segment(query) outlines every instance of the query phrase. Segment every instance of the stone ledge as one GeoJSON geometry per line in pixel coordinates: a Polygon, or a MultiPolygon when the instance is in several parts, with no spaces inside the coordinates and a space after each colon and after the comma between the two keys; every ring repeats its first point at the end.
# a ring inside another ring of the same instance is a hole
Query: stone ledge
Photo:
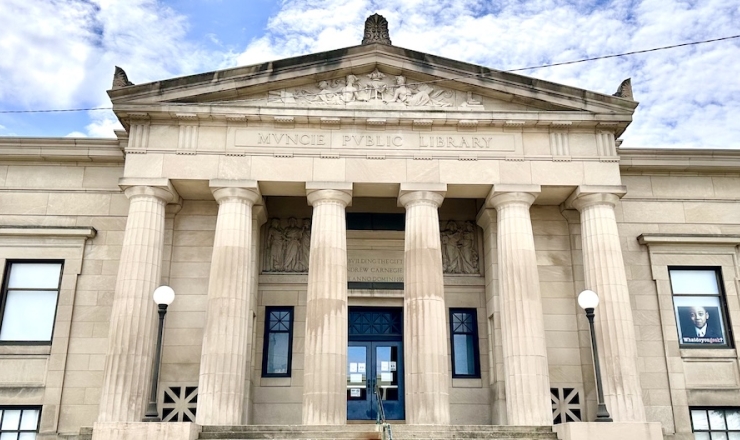
{"type": "Polygon", "coordinates": [[[557,434],[558,440],[622,440],[626,439],[653,440],[663,440],[661,424],[657,422],[618,422],[606,423],[584,422],[571,422],[567,423],[554,425],[553,429],[557,434]]]}
{"type": "Polygon", "coordinates": [[[163,423],[127,422],[108,422],[104,423],[96,422],[93,427],[92,440],[196,440],[201,430],[199,425],[192,423],[162,422],[163,423]]]}

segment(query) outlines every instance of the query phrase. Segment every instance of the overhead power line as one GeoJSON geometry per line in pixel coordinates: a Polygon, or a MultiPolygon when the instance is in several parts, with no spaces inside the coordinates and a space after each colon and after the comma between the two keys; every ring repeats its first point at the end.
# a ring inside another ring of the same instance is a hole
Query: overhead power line
{"type": "Polygon", "coordinates": [[[689,46],[740,38],[740,35],[731,36],[679,44],[629,52],[617,54],[607,55],[570,61],[521,68],[506,70],[506,72],[513,72],[566,65],[611,58],[621,57],[638,54],[689,46]]]}
{"type": "MultiPolygon", "coordinates": [[[[740,35],[733,35],[724,37],[690,42],[634,51],[568,61],[513,69],[501,70],[504,72],[515,72],[568,65],[613,58],[624,57],[639,54],[653,52],[722,41],[740,38],[740,35]]],[[[25,110],[0,110],[0,114],[44,113],[93,111],[112,110],[112,107],[94,107],[92,108],[61,109],[25,110]]],[[[407,84],[416,86],[424,84],[429,84],[467,78],[482,77],[487,74],[482,73],[478,74],[470,74],[449,78],[438,79],[407,84]]],[[[254,102],[264,100],[260,98],[235,101],[231,102],[254,102]]],[[[313,96],[317,96],[320,94],[317,93],[313,94],[303,94],[302,97],[313,96]]],[[[192,105],[187,103],[180,104],[176,103],[168,103],[168,105],[192,105]]],[[[394,88],[399,86],[391,86],[394,88]]]]}
{"type": "Polygon", "coordinates": [[[111,110],[113,107],[96,107],[92,108],[87,108],[65,109],[54,109],[32,110],[0,110],[0,113],[4,114],[27,113],[40,113],[63,112],[71,112],[90,111],[107,110],[111,110]]]}

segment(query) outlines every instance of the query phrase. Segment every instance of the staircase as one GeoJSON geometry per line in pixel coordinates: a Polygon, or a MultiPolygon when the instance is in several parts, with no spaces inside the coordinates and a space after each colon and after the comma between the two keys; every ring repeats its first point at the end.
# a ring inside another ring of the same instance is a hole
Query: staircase
{"type": "MultiPolygon", "coordinates": [[[[357,424],[359,425],[336,425],[326,426],[272,425],[222,426],[203,426],[199,438],[201,440],[242,440],[265,439],[302,440],[322,440],[326,439],[347,440],[382,440],[382,431],[380,425],[357,424]]],[[[437,440],[460,439],[517,440],[557,440],[557,436],[550,427],[525,427],[511,426],[465,425],[438,426],[424,425],[399,425],[392,425],[392,432],[393,440],[437,440]]]]}

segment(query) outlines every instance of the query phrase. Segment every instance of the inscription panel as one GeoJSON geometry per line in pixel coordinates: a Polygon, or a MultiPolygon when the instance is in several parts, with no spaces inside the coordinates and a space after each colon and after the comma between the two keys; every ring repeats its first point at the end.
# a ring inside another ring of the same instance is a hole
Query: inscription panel
{"type": "Polygon", "coordinates": [[[240,148],[314,148],[322,150],[362,150],[375,149],[387,151],[402,151],[406,150],[421,151],[436,150],[494,152],[512,152],[516,150],[518,135],[506,133],[478,133],[462,134],[458,132],[389,132],[322,130],[279,130],[235,129],[234,146],[240,148]]]}
{"type": "Polygon", "coordinates": [[[348,249],[348,281],[353,282],[403,282],[403,272],[404,252],[401,250],[368,250],[348,249]]]}

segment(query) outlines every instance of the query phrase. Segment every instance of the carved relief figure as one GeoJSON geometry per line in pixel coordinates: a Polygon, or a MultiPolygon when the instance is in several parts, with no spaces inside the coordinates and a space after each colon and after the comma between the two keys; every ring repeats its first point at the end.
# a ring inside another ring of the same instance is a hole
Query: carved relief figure
{"type": "Polygon", "coordinates": [[[283,249],[284,245],[283,236],[283,231],[280,225],[279,219],[272,219],[267,235],[268,251],[269,258],[266,270],[272,272],[283,271],[283,249]]]}
{"type": "Polygon", "coordinates": [[[475,227],[471,222],[464,222],[461,229],[455,221],[448,221],[445,229],[441,231],[441,238],[443,269],[445,273],[454,274],[479,274],[479,269],[476,234],[475,227]]]}
{"type": "Polygon", "coordinates": [[[310,249],[310,230],[311,226],[310,219],[301,220],[292,217],[285,222],[275,218],[271,220],[267,233],[265,243],[266,244],[264,272],[306,272],[308,268],[308,261],[310,249]],[[288,225],[283,227],[284,223],[288,225]]]}
{"type": "Polygon", "coordinates": [[[445,230],[441,232],[441,240],[444,271],[448,273],[462,273],[462,258],[460,248],[461,246],[460,241],[462,237],[462,233],[458,229],[457,224],[453,221],[449,221],[445,230]]]}
{"type": "Polygon", "coordinates": [[[344,88],[342,88],[342,92],[341,96],[342,100],[346,103],[351,102],[358,100],[358,93],[359,89],[354,85],[359,79],[354,75],[347,75],[346,80],[346,84],[344,88]]]}
{"type": "Polygon", "coordinates": [[[296,218],[288,218],[288,226],[284,231],[284,236],[286,241],[284,263],[284,271],[293,272],[302,270],[302,265],[300,261],[301,251],[301,237],[304,231],[298,226],[298,222],[296,218]]]}
{"type": "Polygon", "coordinates": [[[392,97],[389,102],[399,102],[406,103],[409,98],[412,94],[410,89],[406,85],[406,78],[403,76],[396,76],[396,85],[395,90],[392,97]]]}
{"type": "Polygon", "coordinates": [[[325,104],[341,104],[342,102],[341,98],[334,92],[330,89],[328,81],[320,81],[318,84],[320,91],[317,96],[319,101],[325,104]]]}
{"type": "Polygon", "coordinates": [[[465,273],[479,273],[478,262],[478,254],[476,248],[476,239],[474,225],[470,222],[465,222],[461,242],[461,250],[462,272],[465,273]]]}
{"type": "Polygon", "coordinates": [[[301,270],[304,271],[308,271],[310,250],[311,226],[311,219],[304,219],[303,230],[301,238],[301,256],[300,260],[303,266],[301,270]]]}
{"type": "Polygon", "coordinates": [[[400,102],[413,107],[425,106],[448,107],[452,105],[438,98],[441,97],[450,98],[452,95],[440,90],[436,91],[428,84],[421,83],[415,86],[415,88],[406,85],[406,78],[400,75],[396,77],[396,88],[390,102],[400,102]]]}

